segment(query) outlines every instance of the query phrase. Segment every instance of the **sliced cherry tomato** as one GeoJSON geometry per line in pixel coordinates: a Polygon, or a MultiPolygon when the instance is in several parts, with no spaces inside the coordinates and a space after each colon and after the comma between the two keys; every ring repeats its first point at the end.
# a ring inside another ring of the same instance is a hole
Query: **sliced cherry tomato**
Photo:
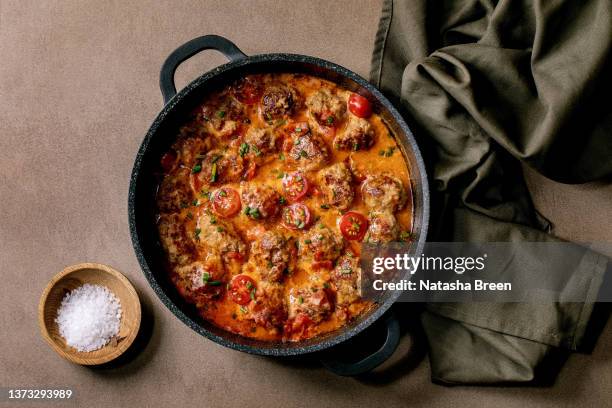
{"type": "Polygon", "coordinates": [[[235,83],[232,88],[233,93],[235,98],[241,102],[245,104],[251,105],[257,103],[261,96],[263,92],[263,87],[261,83],[251,78],[242,78],[235,83]]]}
{"type": "Polygon", "coordinates": [[[348,211],[350,212],[345,213],[340,220],[339,227],[341,232],[345,239],[352,240],[361,241],[366,233],[368,226],[368,222],[366,217],[359,213],[352,211],[348,211]]]}
{"type": "Polygon", "coordinates": [[[160,162],[163,170],[168,173],[173,168],[175,164],[177,159],[177,155],[173,151],[169,151],[163,155],[160,162]]]}
{"type": "Polygon", "coordinates": [[[284,226],[289,229],[294,230],[300,230],[306,228],[310,223],[311,219],[311,215],[310,211],[307,206],[301,203],[296,203],[289,206],[283,208],[282,217],[282,221],[284,226]]]}
{"type": "Polygon", "coordinates": [[[286,196],[288,200],[294,202],[298,201],[304,197],[307,193],[309,189],[309,183],[307,179],[303,173],[297,170],[296,172],[285,174],[282,180],[282,185],[286,196]]]}
{"type": "Polygon", "coordinates": [[[212,207],[215,213],[220,216],[226,218],[232,217],[239,213],[241,209],[241,203],[239,193],[233,189],[226,186],[215,191],[212,196],[212,207]]]}
{"type": "Polygon", "coordinates": [[[255,281],[247,275],[241,274],[237,275],[231,280],[230,285],[229,293],[232,301],[238,304],[243,306],[248,304],[254,297],[256,290],[255,281]]]}
{"type": "Polygon", "coordinates": [[[348,104],[350,112],[356,116],[362,118],[368,118],[372,113],[372,105],[368,99],[358,94],[353,93],[349,98],[348,104]]]}

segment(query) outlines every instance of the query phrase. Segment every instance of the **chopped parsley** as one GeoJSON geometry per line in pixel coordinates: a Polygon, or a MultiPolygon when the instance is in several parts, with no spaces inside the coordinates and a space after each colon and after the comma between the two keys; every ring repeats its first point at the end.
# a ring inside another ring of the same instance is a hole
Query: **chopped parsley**
{"type": "Polygon", "coordinates": [[[220,281],[209,281],[208,280],[207,285],[212,286],[218,286],[222,285],[222,282],[220,281]]]}
{"type": "Polygon", "coordinates": [[[282,196],[279,199],[279,204],[282,205],[286,204],[287,202],[286,198],[282,196]]]}
{"type": "Polygon", "coordinates": [[[285,155],[282,153],[280,153],[279,158],[279,160],[284,161],[285,159],[285,155]]]}
{"type": "Polygon", "coordinates": [[[298,297],[298,302],[301,304],[303,304],[304,300],[305,299],[301,296],[298,297]]]}
{"type": "Polygon", "coordinates": [[[241,157],[244,157],[249,151],[249,144],[245,143],[242,143],[239,148],[239,153],[241,157]]]}
{"type": "Polygon", "coordinates": [[[250,217],[255,219],[259,219],[261,216],[259,209],[255,208],[246,207],[244,213],[246,215],[250,217]]]}
{"type": "Polygon", "coordinates": [[[321,204],[320,207],[321,209],[325,209],[326,210],[330,208],[331,207],[327,204],[321,204]]]}
{"type": "Polygon", "coordinates": [[[199,236],[201,232],[201,229],[197,228],[196,228],[194,232],[195,239],[199,240],[199,236]]]}
{"type": "Polygon", "coordinates": [[[198,173],[202,170],[202,166],[201,164],[197,164],[192,168],[191,173],[194,174],[198,173]]]}
{"type": "Polygon", "coordinates": [[[207,283],[210,279],[210,274],[207,272],[203,272],[202,278],[204,283],[207,283]]]}
{"type": "Polygon", "coordinates": [[[217,111],[216,116],[220,118],[224,118],[226,114],[226,112],[222,110],[218,110],[220,111],[217,111]]]}
{"type": "Polygon", "coordinates": [[[199,201],[198,199],[194,199],[192,203],[192,206],[197,206],[199,205],[199,201]]]}
{"type": "Polygon", "coordinates": [[[333,124],[335,119],[334,118],[333,116],[329,116],[326,120],[327,125],[331,125],[333,124]]]}

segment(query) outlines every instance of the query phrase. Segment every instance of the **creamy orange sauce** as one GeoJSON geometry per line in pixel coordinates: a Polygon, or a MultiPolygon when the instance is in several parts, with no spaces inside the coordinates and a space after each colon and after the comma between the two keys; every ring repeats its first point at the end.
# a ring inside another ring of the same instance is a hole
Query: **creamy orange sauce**
{"type": "MultiPolygon", "coordinates": [[[[379,115],[373,113],[367,119],[373,131],[373,145],[357,150],[339,150],[333,146],[334,136],[345,132],[351,112],[347,107],[345,118],[332,126],[322,126],[316,122],[305,103],[316,92],[325,88],[345,104],[352,93],[328,81],[304,75],[286,74],[267,74],[248,77],[264,89],[271,84],[284,84],[295,90],[297,100],[293,113],[273,120],[264,116],[260,99],[253,103],[239,103],[231,86],[208,96],[180,130],[176,142],[162,166],[163,180],[173,177],[179,180],[174,190],[161,188],[157,198],[161,219],[168,219],[169,214],[177,214],[170,225],[182,227],[183,232],[178,235],[160,227],[161,242],[168,255],[168,268],[174,283],[188,301],[195,304],[203,318],[226,330],[256,339],[297,341],[337,329],[375,305],[358,298],[349,304],[335,305],[337,285],[332,276],[335,263],[329,268],[315,268],[311,259],[298,258],[289,272],[273,286],[282,288],[284,306],[288,311],[284,324],[266,324],[254,318],[254,301],[266,302],[254,296],[246,305],[237,304],[230,294],[232,278],[240,274],[248,276],[255,282],[255,295],[263,284],[264,271],[252,259],[253,244],[261,237],[262,231],[275,231],[290,242],[299,242],[310,229],[327,227],[340,236],[339,220],[347,210],[358,212],[367,218],[373,209],[366,207],[361,190],[361,181],[357,175],[391,174],[400,181],[408,196],[407,202],[394,213],[401,231],[405,234],[412,230],[412,205],[410,195],[410,176],[405,159],[393,136],[379,115]],[[255,219],[245,213],[243,203],[239,213],[228,218],[219,217],[224,226],[230,225],[246,247],[243,259],[232,259],[208,242],[208,236],[198,236],[198,222],[205,212],[214,212],[210,199],[212,193],[220,188],[230,188],[241,194],[248,185],[266,185],[285,197],[282,181],[282,176],[296,170],[296,165],[289,160],[282,147],[283,141],[288,138],[287,128],[308,121],[312,133],[321,136],[330,154],[326,166],[348,161],[352,162],[354,198],[346,210],[325,207],[326,199],[321,196],[317,170],[303,171],[311,186],[309,194],[299,201],[310,209],[311,221],[307,227],[295,230],[288,228],[281,223],[282,210],[288,203],[278,203],[280,213],[268,219],[255,219]],[[194,189],[194,177],[200,176],[198,167],[206,153],[217,148],[238,151],[243,144],[245,135],[252,128],[267,128],[278,135],[277,151],[250,158],[245,156],[245,161],[257,162],[252,173],[238,179],[207,185],[195,184],[200,190],[194,189]],[[290,315],[292,302],[303,301],[290,295],[298,288],[311,288],[313,292],[323,290],[329,303],[323,317],[309,318],[305,326],[295,330],[296,317],[290,315]],[[185,251],[190,263],[220,258],[220,266],[215,266],[215,281],[209,280],[197,289],[206,295],[188,293],[195,279],[190,276],[180,278],[185,263],[172,257],[175,251],[185,251]],[[235,122],[227,112],[217,110],[229,99],[243,111],[243,119],[235,122]],[[191,150],[181,148],[189,138],[199,140],[191,150]],[[171,207],[177,191],[183,198],[178,207],[171,207]],[[216,116],[218,130],[214,128],[212,114],[216,116]],[[211,282],[217,287],[206,293],[211,282]],[[189,153],[196,158],[188,162],[189,153]],[[175,248],[173,242],[182,242],[175,248]]],[[[343,254],[349,249],[358,256],[362,242],[343,239],[343,254]]]]}

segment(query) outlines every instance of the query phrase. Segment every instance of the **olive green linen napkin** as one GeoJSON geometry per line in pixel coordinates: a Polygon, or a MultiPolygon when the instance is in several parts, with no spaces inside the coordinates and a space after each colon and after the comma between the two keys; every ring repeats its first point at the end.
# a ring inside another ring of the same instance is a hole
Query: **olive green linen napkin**
{"type": "MultiPolygon", "coordinates": [[[[423,149],[431,184],[434,221],[430,229],[429,241],[554,241],[548,222],[535,210],[523,177],[522,165],[527,165],[547,177],[560,182],[579,183],[612,175],[612,111],[609,100],[611,88],[612,1],[608,0],[572,1],[413,1],[385,0],[373,56],[371,81],[403,109],[423,149]]],[[[607,263],[604,257],[593,253],[595,261],[580,272],[591,278],[584,303],[526,304],[429,304],[421,319],[429,344],[433,380],[449,384],[517,382],[537,381],[539,370],[550,357],[561,350],[578,350],[582,344],[607,263]]]]}

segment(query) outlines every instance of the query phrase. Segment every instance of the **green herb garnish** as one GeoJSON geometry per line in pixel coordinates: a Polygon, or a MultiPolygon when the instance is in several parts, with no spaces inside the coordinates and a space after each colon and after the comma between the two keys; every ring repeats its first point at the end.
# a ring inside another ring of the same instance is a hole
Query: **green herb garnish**
{"type": "Polygon", "coordinates": [[[201,164],[197,164],[192,168],[191,173],[194,174],[199,173],[202,169],[202,168],[201,164]]]}
{"type": "Polygon", "coordinates": [[[249,151],[249,144],[245,143],[242,143],[239,148],[239,153],[241,157],[244,157],[249,151]]]}
{"type": "Polygon", "coordinates": [[[217,164],[215,163],[213,163],[211,171],[210,182],[213,183],[217,181],[217,164]]]}

